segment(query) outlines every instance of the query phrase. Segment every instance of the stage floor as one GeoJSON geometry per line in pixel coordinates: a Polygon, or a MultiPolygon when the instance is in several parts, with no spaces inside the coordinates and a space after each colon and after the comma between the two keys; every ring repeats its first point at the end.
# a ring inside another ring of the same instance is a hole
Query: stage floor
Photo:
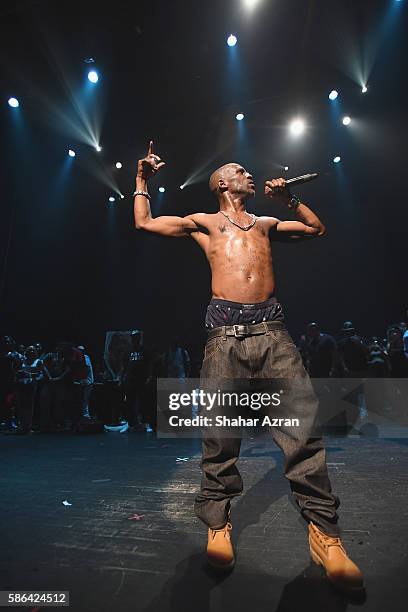
{"type": "Polygon", "coordinates": [[[327,438],[329,469],[334,489],[341,499],[340,515],[344,542],[352,558],[359,564],[366,578],[367,600],[357,606],[338,596],[324,578],[321,569],[310,562],[305,527],[290,498],[289,484],[282,475],[282,455],[266,436],[244,439],[239,466],[244,478],[245,492],[233,505],[233,538],[238,550],[235,570],[228,577],[216,578],[206,571],[203,552],[206,542],[206,529],[193,515],[193,501],[200,479],[199,441],[157,439],[154,435],[141,433],[107,433],[98,435],[34,434],[27,436],[0,436],[1,542],[0,586],[2,590],[70,590],[70,610],[93,612],[111,611],[152,612],[299,612],[337,612],[359,608],[367,612],[406,611],[408,598],[408,439],[327,438]]]}

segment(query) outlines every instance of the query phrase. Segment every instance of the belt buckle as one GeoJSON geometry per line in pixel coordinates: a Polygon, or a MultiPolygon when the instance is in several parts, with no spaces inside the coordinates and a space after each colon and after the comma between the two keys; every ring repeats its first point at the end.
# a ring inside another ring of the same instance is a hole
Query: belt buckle
{"type": "Polygon", "coordinates": [[[233,327],[234,336],[237,338],[244,337],[246,336],[244,327],[246,326],[242,325],[234,324],[233,327]]]}

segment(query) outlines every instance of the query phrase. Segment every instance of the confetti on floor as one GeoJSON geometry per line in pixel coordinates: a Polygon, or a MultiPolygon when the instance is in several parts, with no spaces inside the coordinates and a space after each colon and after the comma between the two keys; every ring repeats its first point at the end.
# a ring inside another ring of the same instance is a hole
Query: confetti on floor
{"type": "Polygon", "coordinates": [[[145,515],[140,515],[136,513],[127,518],[129,519],[127,520],[135,520],[139,521],[143,519],[145,515]]]}

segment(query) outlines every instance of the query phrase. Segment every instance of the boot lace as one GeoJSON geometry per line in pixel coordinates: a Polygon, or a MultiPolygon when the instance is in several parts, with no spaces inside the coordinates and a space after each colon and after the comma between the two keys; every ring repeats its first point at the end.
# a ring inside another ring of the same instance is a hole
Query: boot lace
{"type": "Polygon", "coordinates": [[[314,524],[312,524],[313,530],[317,538],[323,546],[327,547],[332,546],[340,546],[344,551],[341,541],[339,537],[335,537],[329,536],[320,531],[314,524]]]}
{"type": "Polygon", "coordinates": [[[227,522],[225,526],[222,528],[217,530],[211,529],[212,536],[213,540],[218,532],[219,533],[223,532],[224,536],[230,538],[230,533],[232,529],[232,524],[229,522],[227,522]]]}

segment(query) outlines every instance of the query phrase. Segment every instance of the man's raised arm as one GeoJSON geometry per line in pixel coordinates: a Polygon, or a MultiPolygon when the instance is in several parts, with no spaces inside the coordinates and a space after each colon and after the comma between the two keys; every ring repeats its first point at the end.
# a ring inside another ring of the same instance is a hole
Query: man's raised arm
{"type": "Polygon", "coordinates": [[[198,229],[193,219],[194,215],[185,218],[176,216],[162,216],[155,218],[152,217],[150,205],[150,197],[148,193],[148,180],[158,172],[165,164],[158,156],[153,153],[153,142],[150,141],[148,152],[146,157],[138,161],[134,202],[134,211],[135,227],[137,228],[167,236],[181,237],[190,235],[190,233],[198,229]]]}
{"type": "Polygon", "coordinates": [[[305,204],[299,201],[292,203],[292,197],[286,186],[286,181],[282,178],[266,181],[265,186],[265,195],[272,198],[280,198],[285,200],[289,208],[294,210],[297,220],[295,221],[277,221],[275,228],[278,240],[308,238],[321,236],[325,234],[326,230],[325,226],[314,212],[305,204]]]}

